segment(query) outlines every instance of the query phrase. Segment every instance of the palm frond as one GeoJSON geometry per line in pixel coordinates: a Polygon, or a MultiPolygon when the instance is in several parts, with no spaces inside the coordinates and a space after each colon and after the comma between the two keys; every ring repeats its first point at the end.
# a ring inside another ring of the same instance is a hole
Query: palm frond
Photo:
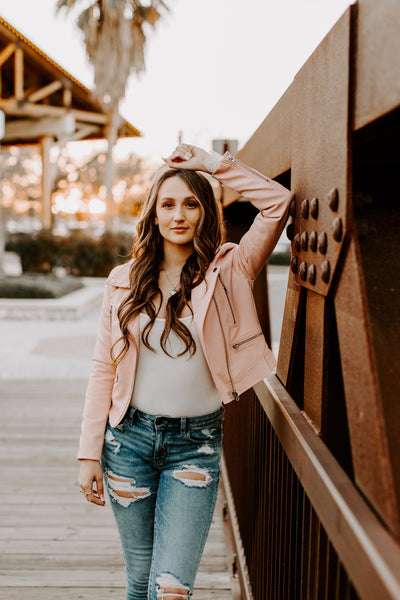
{"type": "Polygon", "coordinates": [[[82,0],[57,0],[56,9],[56,13],[60,11],[65,8],[68,11],[81,1],[82,0]]]}

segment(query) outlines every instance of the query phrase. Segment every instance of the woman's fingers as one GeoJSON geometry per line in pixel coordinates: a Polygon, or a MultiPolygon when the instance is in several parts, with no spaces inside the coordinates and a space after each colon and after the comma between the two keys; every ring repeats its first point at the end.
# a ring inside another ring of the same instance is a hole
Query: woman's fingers
{"type": "Polygon", "coordinates": [[[87,461],[82,461],[79,479],[79,484],[82,492],[88,501],[100,505],[105,505],[104,495],[103,478],[101,466],[97,461],[85,460],[87,461]]]}
{"type": "Polygon", "coordinates": [[[181,144],[175,148],[171,155],[163,159],[170,168],[179,168],[197,170],[205,170],[204,162],[204,158],[209,154],[201,148],[187,144],[181,144]]]}

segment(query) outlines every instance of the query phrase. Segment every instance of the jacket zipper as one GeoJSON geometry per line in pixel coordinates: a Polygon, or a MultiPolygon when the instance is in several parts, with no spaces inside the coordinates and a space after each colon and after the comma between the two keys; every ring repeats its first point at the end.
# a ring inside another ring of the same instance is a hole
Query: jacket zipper
{"type": "Polygon", "coordinates": [[[226,296],[232,317],[234,325],[235,323],[236,325],[236,321],[233,309],[229,296],[228,290],[224,284],[220,275],[219,273],[218,276],[218,277],[223,288],[226,296]]]}
{"type": "Polygon", "coordinates": [[[218,319],[219,321],[223,339],[224,345],[225,354],[227,369],[231,384],[232,388],[232,392],[231,392],[234,399],[235,400],[239,400],[239,395],[235,389],[234,388],[233,378],[232,377],[229,365],[229,358],[227,349],[227,345],[224,331],[222,325],[219,309],[216,301],[214,296],[213,295],[213,300],[216,308],[218,319]]]}
{"type": "Polygon", "coordinates": [[[244,344],[249,342],[264,334],[261,332],[258,333],[237,343],[233,344],[233,349],[237,349],[238,348],[244,344]]]}
{"type": "Polygon", "coordinates": [[[241,167],[262,179],[267,181],[270,182],[270,180],[264,176],[254,169],[250,167],[245,164],[238,161],[235,158],[231,157],[230,156],[229,160],[234,163],[239,165],[241,167]]]}

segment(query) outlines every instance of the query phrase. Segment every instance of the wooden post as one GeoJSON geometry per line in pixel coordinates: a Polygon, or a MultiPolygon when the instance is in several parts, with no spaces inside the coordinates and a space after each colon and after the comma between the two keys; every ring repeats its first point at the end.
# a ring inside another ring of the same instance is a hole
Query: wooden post
{"type": "Polygon", "coordinates": [[[15,77],[14,92],[16,100],[22,100],[24,96],[24,57],[23,50],[17,47],[15,51],[15,77]]]}
{"type": "Polygon", "coordinates": [[[40,138],[42,161],[42,228],[46,230],[51,229],[52,224],[51,201],[51,193],[52,189],[51,174],[50,151],[53,140],[52,136],[44,136],[40,138]]]}

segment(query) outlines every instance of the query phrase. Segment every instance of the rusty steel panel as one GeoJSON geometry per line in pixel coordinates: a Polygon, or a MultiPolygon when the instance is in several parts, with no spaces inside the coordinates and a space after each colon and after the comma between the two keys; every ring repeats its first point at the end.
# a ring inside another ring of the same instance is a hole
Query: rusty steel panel
{"type": "Polygon", "coordinates": [[[292,113],[293,105],[296,100],[294,96],[295,92],[292,84],[284,94],[252,136],[251,141],[244,146],[242,150],[238,153],[238,157],[246,163],[272,178],[276,177],[282,173],[290,169],[292,156],[292,148],[291,144],[292,136],[292,113]]]}
{"type": "Polygon", "coordinates": [[[349,63],[351,12],[349,8],[305,64],[294,79],[296,102],[294,106],[291,181],[296,197],[290,208],[292,222],[288,225],[287,234],[292,243],[292,256],[291,269],[300,285],[324,295],[329,293],[346,233],[348,189],[348,131],[349,121],[348,106],[350,67],[349,63]]]}
{"type": "Polygon", "coordinates": [[[325,436],[326,403],[327,399],[327,370],[328,330],[326,300],[324,296],[308,290],[306,305],[306,328],[304,374],[304,409],[306,413],[311,419],[318,432],[325,436]]]}
{"type": "Polygon", "coordinates": [[[354,61],[355,83],[354,112],[354,129],[358,129],[392,110],[400,105],[400,0],[358,0],[357,29],[354,61]]]}
{"type": "Polygon", "coordinates": [[[335,307],[349,427],[352,451],[354,472],[357,485],[393,531],[399,535],[400,530],[398,504],[394,476],[400,457],[394,452],[391,460],[387,431],[390,425],[385,423],[379,386],[369,320],[367,310],[360,259],[356,252],[356,242],[352,240],[342,270],[335,297],[335,307]]]}
{"type": "Polygon", "coordinates": [[[284,312],[277,365],[277,374],[282,383],[286,386],[288,385],[291,377],[290,369],[293,362],[292,351],[297,346],[297,340],[299,335],[300,317],[301,308],[299,308],[301,287],[296,282],[292,273],[289,273],[288,285],[286,295],[284,312]]]}
{"type": "MultiPolygon", "coordinates": [[[[290,168],[291,161],[292,115],[292,107],[294,102],[293,93],[293,86],[290,86],[285,93],[253,135],[251,139],[240,151],[237,156],[241,160],[271,178],[275,178],[290,168]]],[[[223,206],[227,206],[239,198],[238,192],[228,188],[224,188],[223,201],[223,206]]]]}

